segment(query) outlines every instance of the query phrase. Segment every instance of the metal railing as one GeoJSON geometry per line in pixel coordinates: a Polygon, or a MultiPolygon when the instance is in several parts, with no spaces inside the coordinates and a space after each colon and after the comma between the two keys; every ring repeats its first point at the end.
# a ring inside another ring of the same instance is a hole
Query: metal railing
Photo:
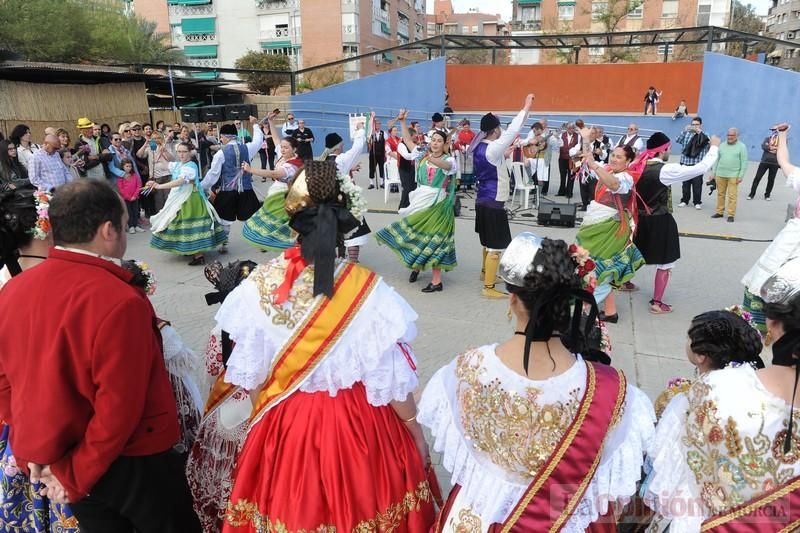
{"type": "Polygon", "coordinates": [[[189,65],[199,67],[219,67],[220,63],[218,58],[188,58],[187,60],[189,65]]]}
{"type": "Polygon", "coordinates": [[[274,9],[279,10],[290,9],[294,9],[299,7],[299,0],[255,0],[255,4],[257,9],[268,10],[274,9]]]}
{"type": "Polygon", "coordinates": [[[187,15],[213,15],[215,11],[213,4],[208,4],[206,5],[169,5],[168,8],[170,17],[179,17],[187,15]]]}
{"type": "Polygon", "coordinates": [[[216,33],[192,34],[180,34],[176,33],[172,35],[172,39],[173,43],[199,43],[212,41],[216,40],[216,33]]]}

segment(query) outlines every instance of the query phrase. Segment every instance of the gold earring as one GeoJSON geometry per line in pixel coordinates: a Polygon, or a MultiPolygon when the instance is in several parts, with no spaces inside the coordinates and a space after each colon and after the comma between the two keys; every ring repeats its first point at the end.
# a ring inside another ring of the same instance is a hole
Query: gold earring
{"type": "Polygon", "coordinates": [[[509,306],[507,313],[507,317],[509,322],[511,322],[513,317],[512,310],[509,306]]]}

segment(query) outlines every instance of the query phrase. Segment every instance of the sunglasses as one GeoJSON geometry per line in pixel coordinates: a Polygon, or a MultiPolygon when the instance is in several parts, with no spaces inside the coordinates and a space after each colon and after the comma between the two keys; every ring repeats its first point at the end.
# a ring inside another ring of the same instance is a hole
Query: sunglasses
{"type": "Polygon", "coordinates": [[[124,133],[130,132],[132,130],[128,129],[123,130],[124,133]]]}
{"type": "Polygon", "coordinates": [[[119,141],[123,140],[119,137],[115,137],[111,139],[113,143],[115,141],[119,141]]]}

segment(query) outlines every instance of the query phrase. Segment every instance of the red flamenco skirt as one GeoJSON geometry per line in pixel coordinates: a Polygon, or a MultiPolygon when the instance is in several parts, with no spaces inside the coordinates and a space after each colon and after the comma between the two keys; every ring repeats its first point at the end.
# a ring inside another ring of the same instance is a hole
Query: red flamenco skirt
{"type": "Polygon", "coordinates": [[[375,407],[368,403],[364,384],[356,383],[351,390],[339,390],[335,398],[324,392],[310,393],[296,392],[267,413],[250,432],[239,456],[223,531],[227,533],[289,531],[329,532],[338,531],[384,531],[418,533],[427,532],[434,521],[433,499],[424,468],[412,436],[391,406],[375,407]]]}

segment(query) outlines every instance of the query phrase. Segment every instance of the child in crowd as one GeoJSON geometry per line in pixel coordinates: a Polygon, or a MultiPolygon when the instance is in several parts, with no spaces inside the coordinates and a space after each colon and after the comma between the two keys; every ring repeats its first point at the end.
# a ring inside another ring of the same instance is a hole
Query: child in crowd
{"type": "Polygon", "coordinates": [[[79,162],[82,163],[82,160],[75,161],[73,157],[71,150],[67,148],[59,150],[59,153],[65,166],[67,167],[70,173],[75,181],[81,177],[78,170],[79,162]]]}
{"type": "Polygon", "coordinates": [[[139,226],[139,192],[142,186],[141,179],[134,169],[133,162],[126,158],[121,160],[121,167],[125,175],[117,180],[117,186],[120,194],[124,200],[128,210],[128,231],[131,235],[137,232],[144,232],[145,230],[139,226]]]}
{"type": "Polygon", "coordinates": [[[684,117],[688,115],[688,110],[685,99],[682,99],[677,107],[676,106],[675,112],[672,118],[674,120],[684,117]]]}

